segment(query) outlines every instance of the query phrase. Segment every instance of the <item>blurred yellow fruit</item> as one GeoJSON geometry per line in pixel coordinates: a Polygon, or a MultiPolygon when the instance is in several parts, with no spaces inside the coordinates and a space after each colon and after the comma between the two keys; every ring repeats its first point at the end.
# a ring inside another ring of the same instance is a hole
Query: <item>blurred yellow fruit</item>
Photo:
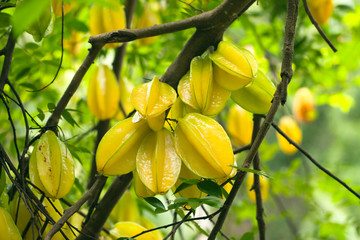
{"type": "Polygon", "coordinates": [[[199,56],[192,59],[189,72],[183,76],[179,83],[178,87],[178,91],[179,95],[183,102],[187,104],[197,112],[212,117],[217,115],[225,106],[230,96],[230,92],[227,90],[219,86],[215,81],[213,77],[213,68],[212,63],[208,55],[202,57],[199,56]]]}
{"type": "MultiPolygon", "coordinates": [[[[60,0],[51,0],[51,3],[53,11],[55,15],[55,17],[61,17],[62,15],[62,1],[60,0]]],[[[64,15],[68,13],[75,5],[75,3],[70,3],[70,4],[65,1],[63,1],[64,3],[64,15]]]]}
{"type": "MultiPolygon", "coordinates": [[[[266,200],[268,199],[269,191],[269,182],[268,178],[261,176],[259,176],[260,184],[260,188],[262,199],[262,200],[266,200]]],[[[249,175],[247,178],[247,191],[248,195],[251,200],[251,201],[256,202],[256,196],[255,191],[256,190],[252,189],[253,185],[254,181],[253,174],[249,174],[249,175]],[[251,188],[252,190],[250,191],[251,188]]]]}
{"type": "Polygon", "coordinates": [[[175,145],[177,153],[187,167],[196,174],[205,178],[224,178],[231,175],[233,168],[229,166],[234,164],[234,156],[233,154],[230,140],[222,126],[213,119],[197,113],[188,113],[185,117],[178,120],[178,124],[175,130],[175,145]]]}
{"type": "MultiPolygon", "coordinates": [[[[148,5],[146,4],[140,17],[134,22],[136,22],[135,29],[149,27],[155,25],[157,25],[161,23],[160,19],[155,11],[151,9],[150,5],[148,5]]],[[[153,43],[156,39],[159,36],[153,36],[155,37],[142,38],[135,41],[142,45],[149,45],[153,43]]]]}
{"type": "MultiPolygon", "coordinates": [[[[125,19],[124,7],[120,3],[120,1],[114,0],[109,0],[108,2],[110,6],[104,6],[99,4],[95,4],[91,7],[89,15],[90,21],[89,26],[91,35],[96,35],[108,32],[126,28],[125,19]]],[[[118,47],[122,43],[110,43],[105,45],[105,47],[110,48],[118,47]]]]}
{"type": "Polygon", "coordinates": [[[75,56],[79,54],[81,50],[81,44],[82,38],[79,32],[75,30],[72,30],[69,38],[63,40],[63,47],[69,52],[71,56],[75,56]]]}
{"type": "Polygon", "coordinates": [[[22,240],[21,234],[20,234],[19,230],[15,224],[9,212],[8,212],[2,207],[0,207],[0,240],[22,240]]]}
{"type": "Polygon", "coordinates": [[[53,198],[62,198],[70,191],[73,185],[75,177],[74,164],[70,151],[66,147],[64,143],[58,139],[54,132],[50,131],[45,132],[36,143],[30,158],[29,167],[29,174],[31,182],[41,190],[44,192],[45,196],[53,198]]]}
{"type": "MultiPolygon", "coordinates": [[[[149,229],[153,229],[157,227],[157,226],[154,225],[154,223],[147,219],[143,217],[141,217],[140,220],[140,224],[146,228],[149,229]]],[[[162,240],[163,238],[163,236],[161,232],[159,231],[161,230],[155,230],[157,231],[152,231],[152,234],[154,238],[154,240],[162,240]]]]}
{"type": "Polygon", "coordinates": [[[302,123],[308,123],[313,121],[315,117],[316,114],[315,109],[315,105],[313,96],[308,88],[303,87],[303,88],[298,89],[298,90],[295,94],[295,96],[293,102],[293,112],[296,120],[302,123]]]}
{"type": "Polygon", "coordinates": [[[218,44],[217,50],[213,53],[209,55],[214,64],[214,78],[217,83],[222,87],[228,90],[233,91],[237,90],[249,84],[256,75],[258,71],[258,66],[257,62],[255,58],[251,52],[245,49],[240,49],[236,47],[232,44],[228,42],[223,41],[218,44]]]}
{"type": "MultiPolygon", "coordinates": [[[[142,232],[148,230],[139,224],[134,222],[117,222],[110,231],[110,233],[113,238],[113,239],[117,239],[121,237],[132,237],[142,232]]],[[[149,232],[136,237],[136,240],[157,240],[157,239],[154,233],[150,232],[149,232]]]]}
{"type": "Polygon", "coordinates": [[[145,137],[138,151],[136,159],[136,167],[139,177],[146,187],[156,194],[165,194],[176,182],[180,173],[181,161],[176,152],[175,149],[173,136],[171,132],[164,128],[156,132],[152,132],[145,137]]]}
{"type": "Polygon", "coordinates": [[[138,205],[136,200],[133,194],[130,190],[126,190],[128,191],[125,191],[121,198],[115,206],[112,211],[110,215],[110,219],[114,222],[121,222],[125,221],[136,222],[140,220],[140,214],[138,205]]]}
{"type": "MultiPolygon", "coordinates": [[[[298,125],[294,119],[288,116],[285,116],[281,118],[279,123],[279,127],[289,138],[295,142],[295,143],[300,144],[302,140],[302,133],[298,125]]],[[[297,148],[293,145],[288,142],[285,138],[278,133],[277,132],[277,137],[280,149],[286,154],[290,155],[294,154],[297,150],[297,148]]]]}
{"type": "Polygon", "coordinates": [[[97,170],[99,173],[107,176],[112,175],[120,175],[128,173],[134,170],[136,165],[136,155],[143,138],[151,131],[147,124],[144,120],[134,123],[132,122],[132,118],[128,118],[119,122],[110,129],[104,136],[100,142],[96,154],[96,158],[97,170]]]}
{"type": "Polygon", "coordinates": [[[332,14],[333,10],[333,0],[310,0],[312,1],[308,1],[309,10],[316,21],[321,25],[326,25],[332,14]]]}
{"type": "Polygon", "coordinates": [[[114,117],[118,110],[119,98],[119,87],[115,76],[108,66],[104,65],[99,65],[95,70],[91,76],[88,88],[87,95],[87,102],[88,106],[91,111],[97,118],[101,120],[105,120],[114,117]]]}
{"type": "Polygon", "coordinates": [[[227,124],[227,129],[230,136],[234,145],[237,146],[242,146],[247,145],[251,143],[252,132],[253,128],[252,114],[251,114],[237,105],[233,105],[230,109],[227,124]]]}

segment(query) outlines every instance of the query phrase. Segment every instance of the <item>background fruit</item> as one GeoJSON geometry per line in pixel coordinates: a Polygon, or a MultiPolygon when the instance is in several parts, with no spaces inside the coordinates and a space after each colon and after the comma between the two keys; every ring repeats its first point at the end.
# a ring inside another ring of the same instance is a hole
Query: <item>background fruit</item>
{"type": "MultiPolygon", "coordinates": [[[[55,15],[55,17],[61,17],[62,15],[62,1],[60,0],[51,0],[51,3],[53,11],[55,15]]],[[[75,3],[70,3],[70,4],[65,1],[64,2],[64,15],[68,13],[75,5],[75,3]]]]}
{"type": "MultiPolygon", "coordinates": [[[[291,139],[295,142],[295,143],[300,144],[302,140],[302,133],[298,125],[295,120],[288,116],[285,116],[280,119],[279,126],[279,128],[291,139]]],[[[290,144],[285,138],[278,133],[277,132],[277,137],[280,149],[286,154],[290,155],[296,153],[297,149],[294,145],[290,144]]]]}
{"type": "Polygon", "coordinates": [[[327,24],[332,14],[333,10],[333,0],[311,0],[313,1],[308,1],[309,10],[314,18],[320,25],[324,25],[327,24]]]}
{"type": "Polygon", "coordinates": [[[9,212],[8,212],[2,207],[0,207],[0,239],[3,240],[21,240],[22,238],[20,233],[11,216],[9,212]]]}
{"type": "MultiPolygon", "coordinates": [[[[264,201],[268,199],[269,191],[269,182],[268,178],[261,176],[259,177],[260,183],[260,189],[263,202],[264,201]]],[[[247,178],[247,192],[249,197],[251,201],[256,202],[256,196],[255,191],[256,190],[252,189],[254,182],[254,179],[253,174],[249,174],[249,175],[247,178]],[[252,190],[250,191],[251,188],[252,190]]]]}
{"type": "MultiPolygon", "coordinates": [[[[148,27],[159,24],[161,23],[160,19],[157,14],[151,7],[151,5],[146,5],[148,4],[144,5],[143,11],[140,17],[135,21],[136,23],[135,28],[143,28],[148,27]]],[[[142,45],[149,45],[153,43],[157,38],[159,36],[155,36],[155,37],[142,38],[137,40],[138,43],[142,45]]]]}
{"type": "Polygon", "coordinates": [[[237,146],[241,146],[246,145],[251,143],[251,139],[253,126],[252,115],[248,112],[239,106],[237,105],[233,105],[230,109],[227,124],[227,130],[232,140],[233,144],[237,146]]]}
{"type": "Polygon", "coordinates": [[[313,96],[308,88],[300,88],[295,94],[292,107],[293,107],[293,112],[296,120],[302,123],[308,123],[313,121],[316,115],[315,105],[313,96]]]}
{"type": "Polygon", "coordinates": [[[114,117],[118,110],[119,98],[119,87],[115,76],[108,66],[104,65],[99,65],[95,70],[91,76],[88,88],[87,95],[87,102],[90,110],[98,119],[103,120],[108,119],[114,117]]]}

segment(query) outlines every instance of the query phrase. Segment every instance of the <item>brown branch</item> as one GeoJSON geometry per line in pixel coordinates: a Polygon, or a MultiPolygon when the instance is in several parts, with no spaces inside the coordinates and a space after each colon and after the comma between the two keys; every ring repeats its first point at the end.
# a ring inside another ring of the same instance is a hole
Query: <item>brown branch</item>
{"type": "Polygon", "coordinates": [[[293,145],[304,155],[317,167],[326,174],[332,178],[343,186],[348,190],[354,195],[358,198],[360,199],[360,195],[354,190],[344,182],[328,170],[324,167],[318,162],[307,152],[300,146],[286,135],[275,123],[272,123],[273,128],[286,139],[289,143],[293,145]]]}
{"type": "Polygon", "coordinates": [[[0,92],[3,92],[3,89],[5,85],[8,81],[11,65],[13,54],[13,53],[15,46],[15,40],[13,37],[13,35],[11,31],[10,33],[5,48],[3,49],[5,58],[4,57],[3,65],[0,77],[0,92]]]}
{"type": "Polygon", "coordinates": [[[64,211],[64,213],[60,219],[56,222],[48,233],[45,238],[45,240],[50,240],[55,233],[58,232],[61,228],[72,215],[77,212],[80,208],[95,192],[98,188],[100,186],[105,182],[107,178],[103,176],[99,176],[91,188],[73,205],[69,208],[64,211]]]}
{"type": "MultiPolygon", "coordinates": [[[[259,239],[261,240],[265,240],[266,237],[265,232],[266,228],[265,227],[264,214],[264,210],[262,198],[261,193],[260,177],[257,173],[253,175],[254,179],[254,185],[253,187],[255,191],[256,203],[256,218],[258,223],[259,235],[259,239]]],[[[252,133],[253,138],[252,141],[254,141],[255,137],[258,133],[260,128],[261,116],[260,116],[256,114],[254,116],[253,135],[252,133]]],[[[253,160],[253,166],[254,170],[261,171],[259,153],[257,152],[253,160]]]]}
{"type": "Polygon", "coordinates": [[[251,144],[247,144],[249,145],[246,145],[233,151],[234,156],[236,154],[238,154],[242,152],[250,149],[251,148],[251,144]]]}
{"type": "Polygon", "coordinates": [[[321,28],[320,26],[314,18],[311,13],[307,3],[307,0],[302,0],[303,2],[304,7],[305,11],[307,14],[310,20],[317,30],[321,36],[333,51],[333,52],[337,52],[337,50],[336,48],[329,39],[321,28]]]}
{"type": "MultiPolygon", "coordinates": [[[[284,44],[283,46],[282,73],[291,73],[291,74],[282,74],[282,81],[285,82],[285,81],[290,82],[292,75],[292,70],[293,48],[294,46],[295,32],[292,31],[295,30],[297,18],[298,0],[289,0],[288,4],[288,8],[285,29],[284,44]]],[[[259,132],[254,140],[247,156],[241,168],[249,168],[255,156],[260,145],[264,139],[268,131],[277,111],[281,101],[282,92],[287,91],[287,84],[285,85],[280,83],[277,87],[272,104],[270,110],[260,128],[259,132]]],[[[242,171],[238,171],[236,177],[233,187],[228,197],[224,203],[222,210],[216,223],[210,234],[208,240],[214,240],[217,234],[221,229],[227,216],[228,212],[245,177],[246,172],[242,171]]]]}
{"type": "MultiPolygon", "coordinates": [[[[80,240],[90,239],[87,237],[90,236],[96,240],[101,230],[112,210],[125,191],[128,187],[132,179],[132,172],[121,176],[116,177],[112,183],[102,199],[98,204],[93,214],[88,222],[84,225],[80,235],[75,239],[80,240]]],[[[44,240],[51,240],[48,238],[44,240]]]]}
{"type": "Polygon", "coordinates": [[[57,132],[57,125],[61,116],[62,113],[66,107],[71,98],[76,91],[80,84],[84,76],[93,62],[97,55],[100,51],[102,49],[103,45],[99,44],[93,44],[91,49],[89,49],[89,52],[87,56],[75,74],[71,82],[67,88],[65,92],[59,101],[54,111],[48,120],[44,129],[44,131],[49,128],[55,132],[57,132]]]}

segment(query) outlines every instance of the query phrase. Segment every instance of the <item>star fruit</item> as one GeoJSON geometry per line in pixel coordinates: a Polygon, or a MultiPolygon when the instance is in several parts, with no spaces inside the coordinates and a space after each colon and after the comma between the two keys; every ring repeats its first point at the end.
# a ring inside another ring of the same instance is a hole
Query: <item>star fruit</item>
{"type": "Polygon", "coordinates": [[[35,145],[29,161],[29,176],[32,183],[44,192],[45,196],[52,198],[62,198],[70,191],[73,185],[75,177],[74,168],[74,162],[70,152],[66,147],[64,143],[58,139],[54,132],[50,131],[46,131],[40,138],[35,145]]]}
{"type": "Polygon", "coordinates": [[[95,70],[90,80],[87,93],[87,103],[90,110],[97,118],[101,120],[105,120],[114,117],[118,110],[119,98],[119,87],[116,78],[114,74],[110,68],[105,65],[99,65],[95,70]]]}
{"type": "Polygon", "coordinates": [[[231,93],[231,97],[233,101],[246,110],[255,114],[264,114],[268,113],[269,109],[270,109],[276,88],[272,81],[268,78],[267,78],[265,74],[260,71],[259,70],[257,74],[253,79],[252,83],[238,90],[231,93]]]}
{"type": "Polygon", "coordinates": [[[251,143],[252,132],[253,126],[252,115],[248,112],[239,106],[237,105],[233,105],[230,109],[228,118],[227,127],[228,132],[235,146],[239,146],[239,145],[243,146],[251,143]]]}
{"type": "MultiPolygon", "coordinates": [[[[292,140],[296,143],[300,144],[302,140],[302,133],[298,125],[294,119],[288,116],[283,116],[280,120],[279,124],[279,128],[292,140]]],[[[288,140],[278,133],[277,132],[277,137],[280,149],[285,153],[285,154],[290,155],[294,154],[297,150],[297,149],[294,145],[290,144],[288,140]]]]}
{"type": "Polygon", "coordinates": [[[10,214],[5,208],[1,207],[0,208],[0,225],[1,239],[17,240],[21,240],[22,239],[21,235],[10,214]]]}
{"type": "Polygon", "coordinates": [[[165,83],[159,81],[159,79],[156,75],[151,82],[145,83],[138,86],[134,88],[131,94],[131,101],[138,114],[136,118],[134,122],[142,118],[146,119],[149,125],[154,131],[158,131],[163,127],[165,119],[165,111],[173,105],[176,100],[177,95],[174,89],[169,85],[165,83]]]}
{"type": "Polygon", "coordinates": [[[234,165],[234,156],[232,150],[231,143],[229,138],[222,126],[213,119],[197,113],[188,113],[185,117],[178,120],[178,124],[175,130],[175,147],[179,156],[187,167],[196,174],[204,178],[223,178],[228,177],[232,174],[233,168],[229,165],[234,165]]]}
{"type": "Polygon", "coordinates": [[[298,89],[298,90],[295,94],[292,107],[293,107],[293,112],[296,120],[301,123],[309,123],[313,121],[316,116],[316,113],[314,99],[312,94],[308,88],[303,87],[303,88],[298,89]]]}
{"type": "MultiPolygon", "coordinates": [[[[149,230],[137,223],[128,221],[126,222],[120,222],[116,223],[110,231],[110,235],[115,239],[122,238],[130,238],[135,235],[142,233],[144,231],[149,230]]],[[[137,240],[157,240],[159,239],[156,234],[152,232],[149,232],[136,237],[137,240]]]]}
{"type": "Polygon", "coordinates": [[[179,83],[178,88],[179,95],[183,102],[187,104],[197,112],[201,113],[208,116],[214,116],[218,114],[224,107],[226,103],[230,96],[230,92],[221,87],[214,81],[213,74],[213,68],[212,63],[208,55],[206,55],[203,57],[198,56],[192,59],[189,72],[183,76],[179,83]]]}
{"type": "Polygon", "coordinates": [[[134,170],[136,166],[136,155],[139,147],[143,139],[150,131],[150,129],[144,120],[134,123],[131,118],[128,118],[119,122],[108,131],[101,140],[97,149],[96,156],[97,171],[105,176],[114,175],[120,175],[128,173],[134,170]]]}
{"type": "Polygon", "coordinates": [[[145,137],[138,151],[136,159],[136,167],[139,177],[146,187],[156,194],[164,194],[174,185],[178,178],[181,166],[181,160],[178,156],[175,150],[174,142],[172,133],[164,128],[156,132],[152,132],[145,137]]]}
{"type": "Polygon", "coordinates": [[[237,90],[249,84],[256,75],[258,70],[258,65],[256,60],[253,54],[249,51],[245,49],[240,49],[236,47],[232,44],[228,42],[223,41],[218,44],[217,50],[209,55],[214,64],[214,78],[217,83],[222,87],[228,90],[233,91],[237,90]]]}
{"type": "MultiPolygon", "coordinates": [[[[110,6],[106,6],[98,4],[94,4],[91,8],[89,13],[89,17],[90,21],[89,26],[91,35],[96,35],[108,32],[126,28],[125,19],[124,7],[120,3],[119,1],[115,0],[110,0],[109,2],[110,6]]],[[[121,43],[109,43],[104,46],[107,48],[111,48],[117,47],[121,45],[121,43]]]]}

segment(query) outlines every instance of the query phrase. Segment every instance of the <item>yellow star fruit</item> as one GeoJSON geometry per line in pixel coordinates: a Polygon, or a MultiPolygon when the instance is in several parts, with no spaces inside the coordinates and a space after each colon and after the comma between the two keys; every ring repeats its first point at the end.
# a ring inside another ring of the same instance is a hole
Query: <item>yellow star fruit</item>
{"type": "MultiPolygon", "coordinates": [[[[148,230],[139,224],[134,222],[117,222],[110,231],[110,235],[111,235],[113,239],[117,239],[121,237],[127,237],[129,238],[134,236],[142,232],[148,230]]],[[[136,237],[136,240],[157,240],[156,234],[152,232],[149,232],[136,237]]]]}
{"type": "Polygon", "coordinates": [[[298,89],[298,90],[295,94],[292,107],[293,107],[293,112],[296,120],[302,123],[308,123],[313,121],[316,115],[315,105],[313,96],[308,88],[303,87],[303,88],[298,89]]]}
{"type": "Polygon", "coordinates": [[[10,214],[5,208],[1,207],[0,208],[0,229],[1,235],[0,239],[13,240],[22,240],[21,234],[20,234],[19,230],[15,224],[10,214]]]}
{"type": "Polygon", "coordinates": [[[264,114],[268,113],[269,109],[270,109],[276,88],[272,81],[266,77],[266,75],[259,70],[257,74],[253,79],[252,83],[238,90],[231,93],[231,98],[240,106],[246,110],[253,113],[258,114],[264,114]]]}
{"type": "Polygon", "coordinates": [[[309,10],[316,21],[321,25],[326,25],[332,14],[333,10],[333,0],[310,0],[312,1],[308,1],[309,10]]]}
{"type": "Polygon", "coordinates": [[[31,182],[44,192],[45,196],[53,198],[62,198],[70,191],[73,185],[75,177],[74,168],[74,162],[70,152],[66,147],[64,143],[58,139],[54,132],[50,131],[46,131],[37,142],[31,155],[29,163],[29,174],[31,182]]]}
{"type": "Polygon", "coordinates": [[[136,167],[139,177],[146,187],[156,194],[164,194],[174,185],[178,178],[181,166],[181,160],[178,156],[175,150],[174,142],[172,133],[164,128],[160,130],[151,133],[145,137],[138,151],[136,159],[136,167]]]}
{"type": "MultiPolygon", "coordinates": [[[[268,178],[261,176],[259,177],[260,183],[260,188],[262,199],[262,200],[266,200],[268,199],[269,191],[269,182],[268,178]]],[[[247,191],[248,195],[251,200],[251,201],[256,202],[256,196],[255,191],[256,190],[252,189],[254,183],[254,181],[253,174],[249,174],[249,175],[247,178],[247,191]],[[250,191],[251,188],[252,190],[250,191]]]]}
{"type": "Polygon", "coordinates": [[[134,187],[136,195],[140,198],[144,198],[151,197],[155,195],[156,194],[149,189],[148,189],[140,179],[136,170],[134,171],[133,172],[133,179],[134,187]]]}
{"type": "Polygon", "coordinates": [[[230,96],[230,92],[226,90],[221,87],[214,81],[213,76],[213,68],[212,63],[208,55],[202,57],[199,56],[192,59],[189,72],[183,76],[179,83],[178,88],[179,95],[183,102],[187,104],[197,112],[201,113],[208,116],[214,116],[218,114],[224,107],[226,103],[230,96]]]}
{"type": "MultiPolygon", "coordinates": [[[[148,27],[159,24],[161,23],[160,19],[157,14],[157,13],[152,10],[151,6],[147,5],[145,5],[142,13],[140,17],[135,21],[136,23],[135,28],[143,28],[148,27]]],[[[142,38],[137,40],[138,43],[144,45],[149,45],[151,44],[155,41],[158,36],[153,36],[155,37],[142,38]]]]}
{"type": "Polygon", "coordinates": [[[107,65],[99,65],[95,70],[90,80],[87,93],[87,101],[89,108],[94,115],[99,119],[104,120],[114,117],[118,110],[119,99],[119,95],[118,84],[114,74],[107,65]]]}
{"type": "MultiPolygon", "coordinates": [[[[61,0],[51,0],[51,2],[52,8],[56,18],[62,16],[62,2],[61,0]]],[[[75,5],[75,3],[68,3],[65,1],[63,1],[64,3],[64,15],[68,13],[75,5]]]]}
{"type": "Polygon", "coordinates": [[[179,156],[187,167],[196,174],[204,178],[222,178],[230,176],[233,169],[230,165],[234,165],[234,156],[232,150],[230,139],[221,125],[211,118],[205,116],[197,113],[189,113],[183,118],[178,120],[178,124],[175,130],[175,147],[179,156]]]}
{"type": "Polygon", "coordinates": [[[249,84],[256,75],[258,70],[258,66],[257,62],[255,58],[251,52],[245,49],[240,49],[236,47],[232,44],[228,42],[223,41],[218,44],[217,50],[213,53],[209,55],[214,64],[214,78],[217,83],[222,87],[228,90],[233,91],[237,90],[249,84]]]}
{"type": "Polygon", "coordinates": [[[252,115],[248,112],[242,108],[237,105],[233,105],[230,109],[227,124],[227,129],[230,136],[235,146],[242,146],[250,144],[251,142],[252,133],[253,127],[252,115]]]}
{"type": "MultiPolygon", "coordinates": [[[[279,127],[289,138],[295,142],[295,143],[300,144],[302,140],[302,133],[298,125],[294,119],[288,116],[285,116],[281,118],[279,123],[279,127]]],[[[285,138],[278,133],[277,132],[277,137],[280,149],[286,154],[290,155],[294,154],[297,150],[297,148],[293,145],[288,142],[285,138]]]]}
{"type": "Polygon", "coordinates": [[[136,165],[136,155],[139,147],[143,139],[150,131],[150,129],[144,120],[142,120],[136,123],[133,123],[131,118],[129,118],[119,122],[110,129],[104,136],[100,142],[96,154],[96,158],[97,170],[99,173],[107,176],[112,175],[120,175],[128,173],[134,170],[136,165]]]}

